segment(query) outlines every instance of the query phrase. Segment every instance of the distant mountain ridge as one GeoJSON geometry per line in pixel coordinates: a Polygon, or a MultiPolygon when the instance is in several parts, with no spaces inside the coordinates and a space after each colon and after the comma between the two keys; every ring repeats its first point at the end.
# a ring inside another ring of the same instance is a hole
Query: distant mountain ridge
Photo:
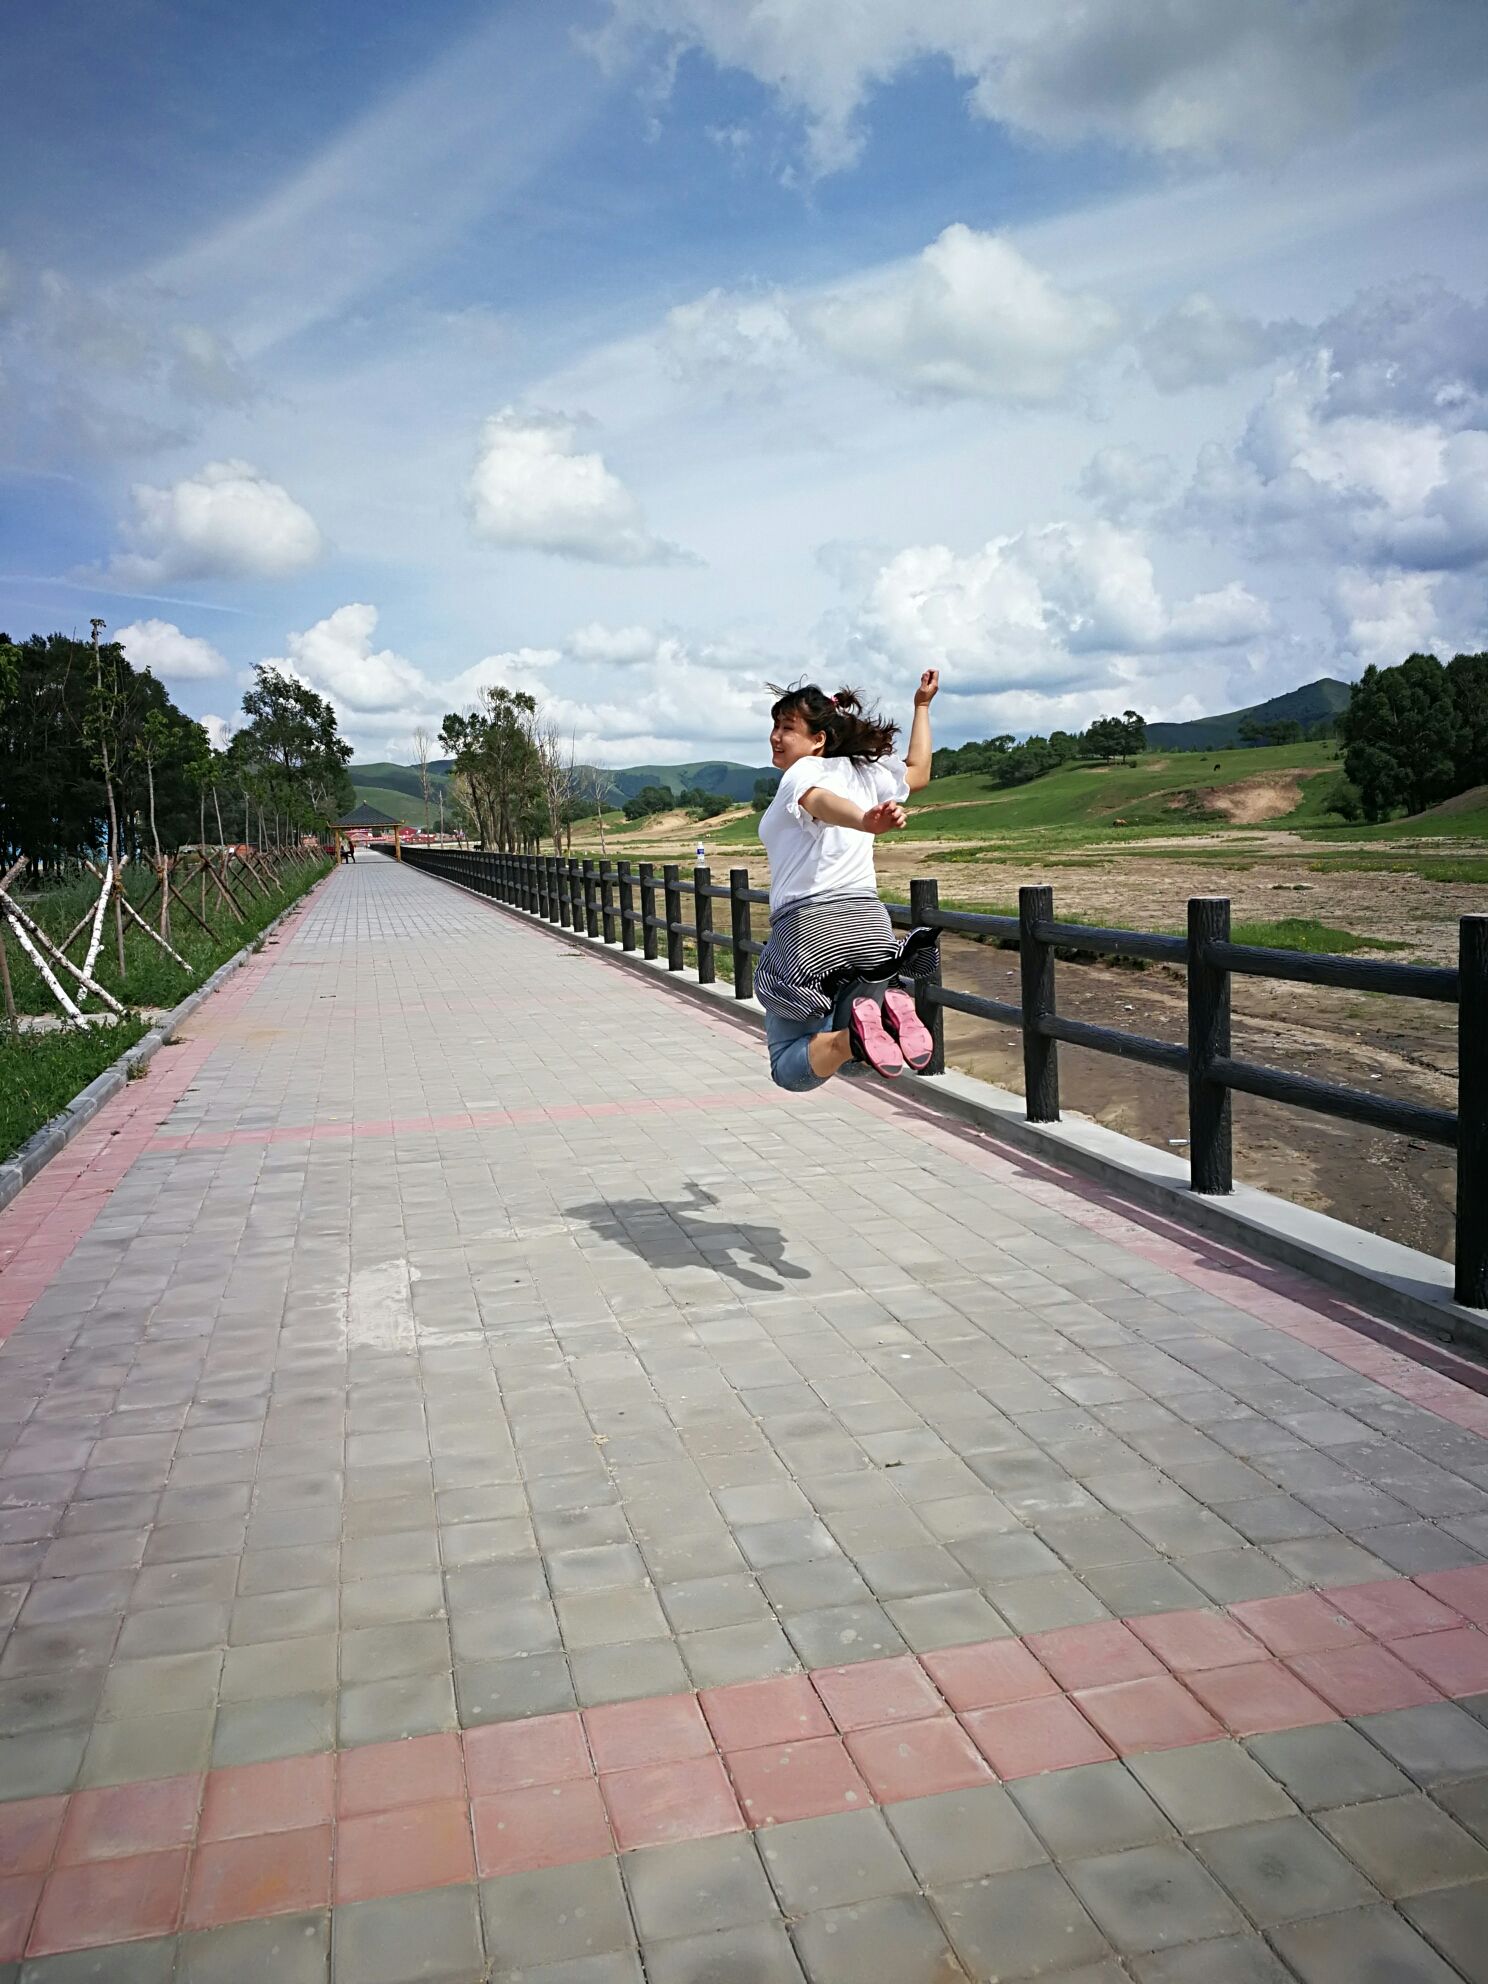
{"type": "Polygon", "coordinates": [[[1148,748],[1162,750],[1209,750],[1233,748],[1241,744],[1241,724],[1295,721],[1305,733],[1315,724],[1332,721],[1349,705],[1351,685],[1333,678],[1321,678],[1256,705],[1185,722],[1149,722],[1146,727],[1148,748]]]}
{"type": "MultiPolygon", "coordinates": [[[[762,778],[775,782],[779,775],[771,766],[751,767],[727,761],[697,761],[680,764],[654,764],[604,770],[610,782],[610,802],[617,807],[647,786],[660,785],[677,794],[696,787],[742,805],[752,800],[755,783],[762,778]]],[[[359,800],[366,799],[383,811],[400,814],[407,824],[422,825],[422,789],[419,768],[384,762],[355,763],[348,769],[359,800]]],[[[452,760],[442,759],[429,762],[431,807],[436,820],[439,789],[447,786],[452,760]]],[[[588,767],[576,767],[584,791],[590,791],[588,767]]]]}

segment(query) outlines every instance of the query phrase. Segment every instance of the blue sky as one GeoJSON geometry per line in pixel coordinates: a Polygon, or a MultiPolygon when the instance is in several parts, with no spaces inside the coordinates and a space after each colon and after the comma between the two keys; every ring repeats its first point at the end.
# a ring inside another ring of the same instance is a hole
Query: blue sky
{"type": "Polygon", "coordinates": [[[193,713],[230,725],[251,665],[273,658],[330,695],[361,757],[411,757],[413,735],[499,680],[530,689],[582,754],[613,763],[723,755],[761,761],[768,679],[853,680],[897,708],[924,665],[943,668],[942,736],[1074,725],[1110,707],[1193,715],[1426,647],[1482,646],[1488,544],[1488,325],[1484,233],[1488,11],[1464,0],[1177,0],[1079,0],[568,0],[228,9],[102,0],[10,18],[7,188],[0,219],[0,628],[81,630],[99,612],[193,713]]]}

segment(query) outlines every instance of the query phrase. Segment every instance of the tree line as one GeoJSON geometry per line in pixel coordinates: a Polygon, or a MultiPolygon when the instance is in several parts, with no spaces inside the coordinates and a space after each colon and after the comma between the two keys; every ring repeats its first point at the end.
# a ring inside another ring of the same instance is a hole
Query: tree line
{"type": "Polygon", "coordinates": [[[135,858],[210,840],[265,844],[319,831],[355,801],[346,767],[353,753],[339,733],[333,707],[309,687],[266,664],[259,665],[242,703],[242,721],[225,749],[214,748],[203,726],[183,712],[151,671],[133,667],[119,642],[104,640],[105,623],[95,619],[88,642],[56,633],[15,642],[0,633],[0,849],[6,868],[23,857],[39,869],[56,869],[97,854],[135,858]]]}
{"type": "Polygon", "coordinates": [[[664,785],[654,784],[642,788],[625,801],[623,809],[627,820],[636,821],[672,810],[682,810],[693,820],[709,819],[731,808],[735,802],[723,795],[712,793],[701,787],[689,787],[676,794],[664,785]]]}
{"type": "Polygon", "coordinates": [[[1019,740],[1011,733],[934,751],[931,768],[937,778],[964,773],[988,774],[997,786],[1012,786],[1029,782],[1068,763],[1083,760],[1128,762],[1146,748],[1146,724],[1143,716],[1132,709],[1098,718],[1084,731],[1076,733],[1060,730],[1019,740]]]}
{"type": "Polygon", "coordinates": [[[1372,664],[1352,689],[1350,703],[1338,720],[1338,733],[1344,745],[1344,777],[1332,806],[1345,818],[1383,823],[1399,812],[1415,814],[1488,782],[1488,653],[1458,653],[1445,665],[1433,655],[1414,653],[1398,665],[1382,668],[1372,664]]]}

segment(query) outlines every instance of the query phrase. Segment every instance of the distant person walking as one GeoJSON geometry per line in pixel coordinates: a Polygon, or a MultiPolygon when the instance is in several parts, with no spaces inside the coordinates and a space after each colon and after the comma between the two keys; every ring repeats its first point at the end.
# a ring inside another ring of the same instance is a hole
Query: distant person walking
{"type": "Polygon", "coordinates": [[[772,1080],[789,1091],[813,1090],[855,1059],[890,1077],[927,1065],[933,1044],[907,993],[891,989],[879,1001],[859,979],[887,980],[936,940],[930,932],[915,932],[900,945],[877,891],[873,840],[906,824],[903,801],[930,782],[932,752],[929,707],[939,688],[938,671],[928,670],[916,689],[909,747],[903,760],[892,752],[898,727],[865,707],[851,688],[830,696],[813,684],[784,691],[772,707],[771,757],[784,776],[758,827],[769,858],[771,933],[759,959],[755,985],[766,1014],[772,1080]]]}

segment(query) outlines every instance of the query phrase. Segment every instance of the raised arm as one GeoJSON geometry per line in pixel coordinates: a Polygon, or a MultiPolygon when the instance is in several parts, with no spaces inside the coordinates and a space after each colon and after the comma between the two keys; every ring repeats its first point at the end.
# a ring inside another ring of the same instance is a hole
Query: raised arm
{"type": "Polygon", "coordinates": [[[799,803],[803,810],[823,824],[878,835],[902,827],[906,820],[904,809],[893,801],[868,809],[863,809],[841,794],[825,786],[814,786],[800,796],[799,803]]]}
{"type": "Polygon", "coordinates": [[[914,696],[914,711],[909,744],[906,756],[907,781],[911,792],[922,790],[931,780],[932,746],[929,707],[939,688],[938,671],[931,669],[923,673],[914,696]]]}

